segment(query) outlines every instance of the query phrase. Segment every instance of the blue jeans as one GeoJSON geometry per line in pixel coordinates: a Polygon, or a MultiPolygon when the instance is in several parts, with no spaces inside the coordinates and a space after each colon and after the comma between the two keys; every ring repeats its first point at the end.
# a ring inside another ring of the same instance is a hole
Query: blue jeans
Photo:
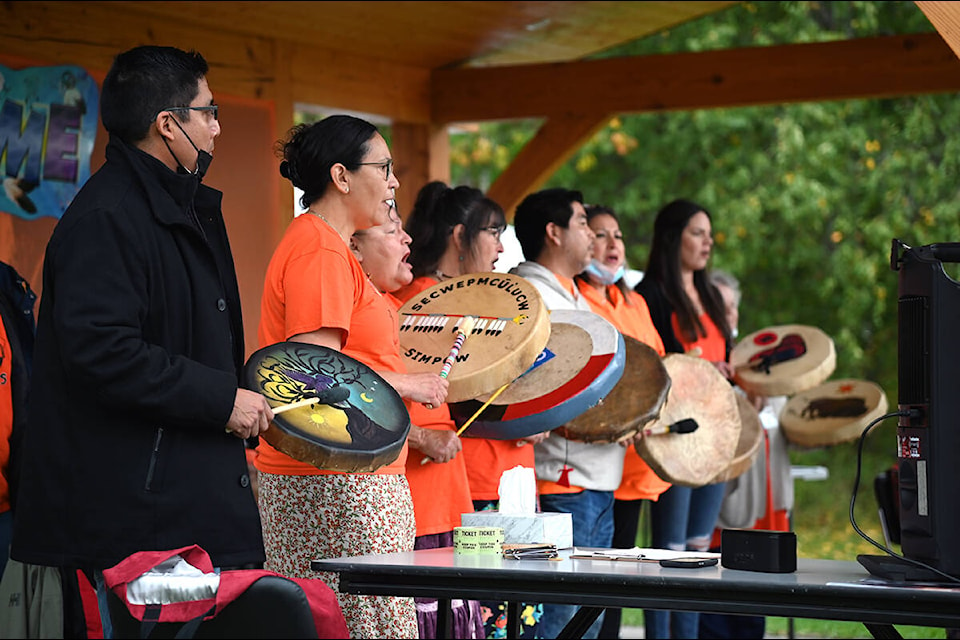
{"type": "Polygon", "coordinates": [[[96,570],[94,574],[96,592],[104,640],[110,640],[114,637],[113,634],[112,619],[109,611],[108,600],[108,589],[105,583],[102,571],[96,570]]]}
{"type": "MultiPolygon", "coordinates": [[[[709,549],[712,536],[726,490],[726,483],[720,483],[695,488],[673,485],[651,505],[652,547],[677,550],[705,551],[709,549]]],[[[698,638],[699,613],[652,610],[644,610],[645,639],[698,638]]]]}
{"type": "MultiPolygon", "coordinates": [[[[614,526],[613,513],[614,497],[612,491],[601,491],[585,490],[578,493],[541,495],[539,499],[542,511],[568,513],[572,515],[573,535],[573,545],[579,547],[594,547],[609,548],[612,544],[614,526]]],[[[540,636],[544,638],[556,638],[566,625],[573,617],[578,609],[577,605],[545,604],[540,626],[540,636]]],[[[582,638],[597,638],[603,618],[602,614],[584,634],[582,638]]]]}

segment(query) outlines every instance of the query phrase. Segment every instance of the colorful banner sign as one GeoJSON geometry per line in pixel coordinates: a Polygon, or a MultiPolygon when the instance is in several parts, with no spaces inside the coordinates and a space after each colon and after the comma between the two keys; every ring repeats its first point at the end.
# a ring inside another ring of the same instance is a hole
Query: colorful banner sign
{"type": "Polygon", "coordinates": [[[84,69],[74,66],[37,67],[13,71],[0,65],[0,177],[4,186],[0,193],[0,210],[28,219],[46,216],[59,218],[90,174],[91,156],[96,134],[99,109],[97,84],[84,69]]]}

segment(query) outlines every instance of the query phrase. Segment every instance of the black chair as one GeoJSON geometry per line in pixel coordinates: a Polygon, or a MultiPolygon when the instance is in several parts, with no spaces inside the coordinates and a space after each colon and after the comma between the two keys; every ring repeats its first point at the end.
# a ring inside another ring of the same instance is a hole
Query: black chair
{"type": "Polygon", "coordinates": [[[108,605],[115,637],[119,639],[156,638],[207,638],[242,639],[271,638],[284,639],[305,638],[318,639],[318,634],[307,597],[299,585],[289,579],[279,576],[264,576],[252,583],[249,588],[221,611],[215,618],[200,622],[191,634],[190,622],[180,623],[167,622],[161,623],[140,622],[130,614],[121,598],[112,592],[108,591],[108,605]]]}

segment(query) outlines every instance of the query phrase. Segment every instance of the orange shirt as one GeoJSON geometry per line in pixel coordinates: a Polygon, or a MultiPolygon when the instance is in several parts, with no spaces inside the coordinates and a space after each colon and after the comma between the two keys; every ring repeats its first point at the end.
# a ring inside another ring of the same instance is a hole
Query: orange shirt
{"type": "Polygon", "coordinates": [[[11,377],[12,369],[12,351],[4,325],[0,321],[0,514],[10,510],[9,484],[7,478],[10,449],[10,441],[13,425],[13,405],[11,377]]]}
{"type": "Polygon", "coordinates": [[[606,293],[580,280],[576,280],[581,294],[586,298],[594,312],[602,316],[615,325],[622,333],[648,345],[662,356],[666,353],[660,336],[653,324],[645,298],[631,290],[627,290],[628,298],[625,298],[623,292],[615,285],[606,286],[606,293]]]}
{"type": "MultiPolygon", "coordinates": [[[[432,535],[451,531],[461,525],[461,514],[473,512],[463,452],[447,463],[421,462],[426,457],[419,450],[411,449],[406,462],[406,472],[414,507],[416,526],[416,536],[432,535]]],[[[429,410],[421,403],[407,402],[412,424],[425,429],[456,431],[455,423],[451,418],[447,404],[429,410]]],[[[398,310],[404,302],[388,294],[388,298],[398,310]]]]}
{"type": "MultiPolygon", "coordinates": [[[[588,301],[592,309],[615,325],[623,334],[646,344],[655,350],[661,357],[665,355],[665,349],[659,334],[653,325],[645,299],[640,295],[632,291],[628,291],[629,300],[634,304],[629,305],[621,290],[614,285],[607,285],[605,296],[603,290],[598,289],[578,279],[577,283],[581,293],[588,301]]],[[[622,482],[614,494],[616,500],[656,499],[672,485],[661,479],[637,453],[635,447],[631,445],[626,448],[622,482]]]]}
{"type": "Polygon", "coordinates": [[[699,336],[694,342],[688,342],[682,333],[675,313],[671,316],[671,322],[675,335],[686,351],[699,347],[701,351],[700,357],[711,362],[723,362],[727,360],[726,353],[726,341],[721,330],[715,324],[708,314],[704,312],[698,317],[706,332],[706,336],[699,336]]]}
{"type": "MultiPolygon", "coordinates": [[[[266,273],[258,335],[260,348],[288,339],[297,334],[312,332],[322,328],[337,328],[344,331],[345,341],[341,351],[377,371],[406,372],[400,355],[398,314],[396,309],[369,281],[356,258],[333,228],[316,216],[305,214],[292,221],[272,257],[266,273]]],[[[313,475],[339,472],[322,470],[277,451],[261,438],[256,464],[259,470],[274,474],[313,475]]],[[[396,461],[377,470],[378,474],[404,474],[407,451],[405,443],[396,461]]]]}
{"type": "MultiPolygon", "coordinates": [[[[463,458],[466,470],[471,500],[499,500],[499,481],[503,471],[519,466],[534,468],[534,457],[533,446],[528,444],[518,447],[515,440],[498,440],[470,437],[465,435],[462,440],[463,450],[458,458],[463,458]]],[[[411,284],[396,292],[397,297],[407,300],[437,283],[436,279],[424,276],[414,280],[411,284]]]]}

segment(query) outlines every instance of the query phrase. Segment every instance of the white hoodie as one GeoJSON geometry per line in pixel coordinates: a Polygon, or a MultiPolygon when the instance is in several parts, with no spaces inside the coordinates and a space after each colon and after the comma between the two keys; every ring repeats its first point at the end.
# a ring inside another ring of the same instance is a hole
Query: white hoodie
{"type": "MultiPolygon", "coordinates": [[[[534,446],[537,479],[555,482],[559,480],[564,464],[573,469],[568,475],[570,484],[597,491],[614,491],[619,487],[622,477],[625,448],[617,443],[604,444],[580,442],[566,439],[552,431],[549,437],[534,446]]],[[[573,295],[565,289],[552,271],[536,262],[525,261],[509,272],[526,279],[537,289],[549,310],[569,309],[593,312],[588,302],[575,288],[573,295]]]]}

